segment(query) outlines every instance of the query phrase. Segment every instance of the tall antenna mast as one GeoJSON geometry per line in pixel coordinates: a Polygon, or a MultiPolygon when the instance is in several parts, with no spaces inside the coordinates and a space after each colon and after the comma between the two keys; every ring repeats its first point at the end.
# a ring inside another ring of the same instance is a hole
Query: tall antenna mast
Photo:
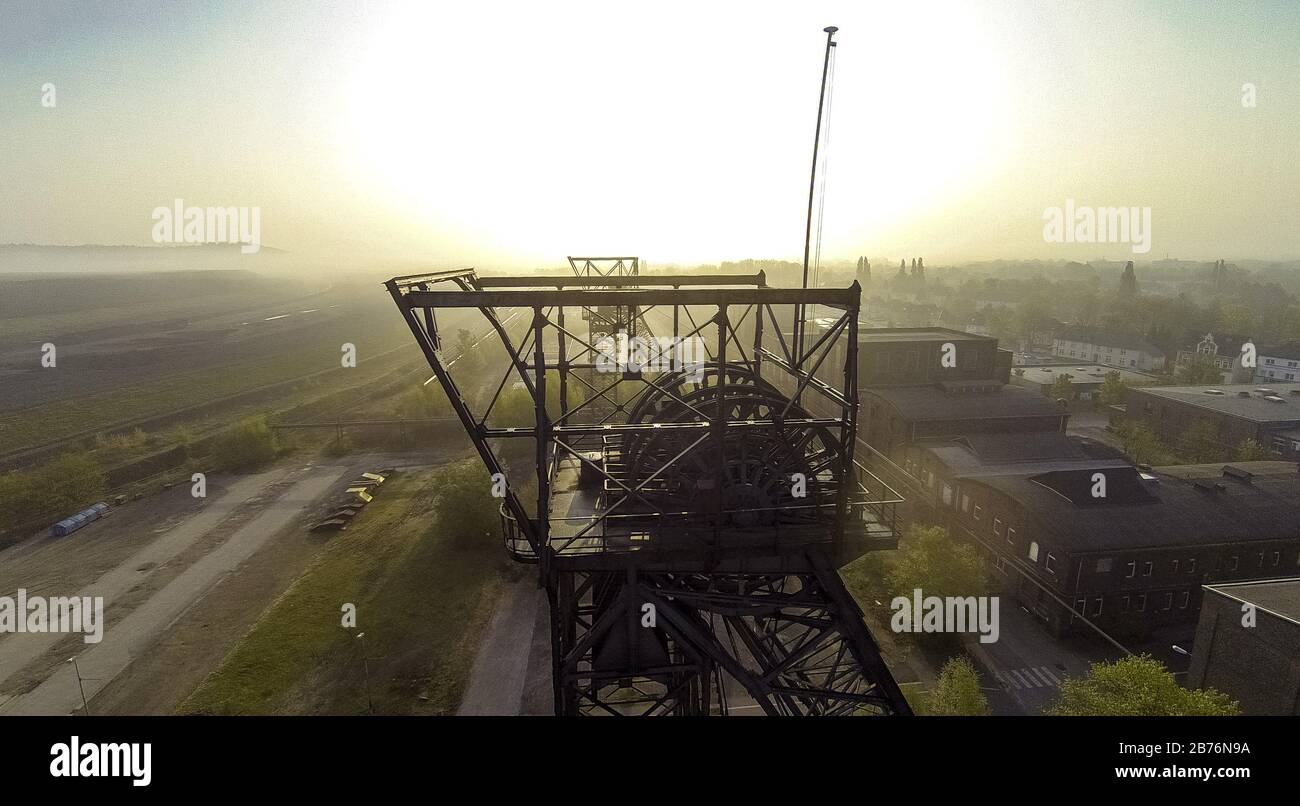
{"type": "MultiPolygon", "coordinates": [[[[833,37],[838,30],[834,25],[823,29],[827,36],[820,90],[809,190],[802,278],[802,289],[808,289],[812,222],[816,181],[816,172],[828,70],[832,48],[836,47],[833,37]]],[[[800,303],[795,328],[796,357],[801,356],[806,326],[806,307],[800,303]]]]}

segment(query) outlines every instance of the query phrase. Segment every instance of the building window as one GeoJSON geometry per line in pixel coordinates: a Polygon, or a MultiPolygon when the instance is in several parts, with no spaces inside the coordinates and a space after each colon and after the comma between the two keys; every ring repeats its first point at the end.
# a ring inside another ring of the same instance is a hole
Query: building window
{"type": "Polygon", "coordinates": [[[1188,607],[1190,599],[1190,591],[1185,591],[1181,593],[1179,607],[1181,609],[1185,609],[1188,607]]]}
{"type": "Polygon", "coordinates": [[[1188,573],[1195,573],[1197,561],[1196,558],[1190,558],[1188,566],[1188,573]]]}
{"type": "Polygon", "coordinates": [[[993,532],[995,536],[1002,537],[1004,533],[1003,529],[1004,529],[1003,523],[1000,518],[995,517],[993,520],[993,532]]]}
{"type": "Polygon", "coordinates": [[[1173,597],[1173,592],[1168,592],[1164,594],[1164,601],[1162,609],[1166,611],[1172,609],[1173,597]]]}
{"type": "Polygon", "coordinates": [[[945,482],[942,487],[942,500],[945,505],[952,505],[953,501],[953,489],[951,485],[945,482]]]}
{"type": "Polygon", "coordinates": [[[1126,613],[1130,610],[1130,597],[1126,595],[1126,596],[1121,597],[1120,604],[1121,612],[1126,613]]]}
{"type": "Polygon", "coordinates": [[[1015,528],[1009,527],[1007,529],[1006,538],[1007,542],[1014,544],[1015,540],[1016,532],[1015,528]]]}
{"type": "Polygon", "coordinates": [[[1095,568],[1096,572],[1101,573],[1106,573],[1112,571],[1113,562],[1113,558],[1103,558],[1097,560],[1095,568]]]}
{"type": "Polygon", "coordinates": [[[1153,570],[1153,562],[1149,561],[1143,564],[1143,577],[1151,577],[1153,570]]]}
{"type": "Polygon", "coordinates": [[[1055,556],[1049,552],[1046,556],[1045,564],[1045,568],[1050,574],[1055,572],[1055,556]]]}
{"type": "Polygon", "coordinates": [[[1280,551],[1274,551],[1273,553],[1271,565],[1275,567],[1279,566],[1281,555],[1280,551]]]}
{"type": "Polygon", "coordinates": [[[973,518],[977,521],[981,520],[982,512],[982,507],[979,505],[974,505],[973,518]]]}
{"type": "Polygon", "coordinates": [[[1036,563],[1038,559],[1039,547],[1037,542],[1031,541],[1028,551],[1028,556],[1030,560],[1036,563]]]}
{"type": "Polygon", "coordinates": [[[1177,558],[1172,561],[1172,573],[1176,574],[1179,569],[1180,562],[1177,558]]]}
{"type": "Polygon", "coordinates": [[[1238,558],[1235,554],[1229,558],[1227,568],[1228,571],[1236,571],[1238,567],[1238,558]]]}
{"type": "Polygon", "coordinates": [[[1094,601],[1091,615],[1095,617],[1101,615],[1103,607],[1103,597],[1097,597],[1094,601]]]}
{"type": "Polygon", "coordinates": [[[1138,597],[1136,610],[1139,612],[1144,612],[1145,610],[1147,598],[1147,594],[1140,594],[1138,597]]]}
{"type": "Polygon", "coordinates": [[[1131,561],[1127,563],[1127,569],[1126,578],[1133,578],[1136,573],[1136,561],[1131,561]]]}
{"type": "Polygon", "coordinates": [[[961,508],[963,512],[969,513],[971,509],[971,500],[969,496],[965,494],[961,494],[961,508]]]}

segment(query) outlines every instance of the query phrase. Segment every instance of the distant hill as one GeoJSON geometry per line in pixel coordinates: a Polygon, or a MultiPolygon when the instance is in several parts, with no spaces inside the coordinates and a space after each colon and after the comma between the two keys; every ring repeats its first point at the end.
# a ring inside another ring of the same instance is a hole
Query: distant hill
{"type": "Polygon", "coordinates": [[[64,273],[69,272],[112,273],[177,269],[187,270],[204,269],[246,269],[269,268],[290,253],[264,245],[254,254],[242,254],[239,244],[210,244],[149,246],[109,245],[89,244],[72,246],[32,244],[2,244],[0,248],[0,273],[64,273]]]}

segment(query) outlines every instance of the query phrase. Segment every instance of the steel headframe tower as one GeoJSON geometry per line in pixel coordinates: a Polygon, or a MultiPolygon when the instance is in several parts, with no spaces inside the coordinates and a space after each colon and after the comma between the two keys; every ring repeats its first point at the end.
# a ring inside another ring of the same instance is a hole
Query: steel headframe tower
{"type": "Polygon", "coordinates": [[[855,462],[859,289],[790,289],[766,287],[764,275],[640,276],[630,273],[575,271],[573,276],[480,277],[471,269],[395,278],[387,286],[490,474],[505,474],[509,488],[500,508],[506,549],[517,561],[536,564],[550,604],[553,691],[556,714],[725,714],[744,697],[769,714],[911,713],[835,568],[871,549],[896,547],[895,492],[855,462]],[[463,392],[440,355],[435,311],[442,308],[478,309],[506,353],[506,369],[495,394],[480,405],[463,392]],[[654,322],[672,341],[652,340],[664,350],[634,357],[613,348],[608,323],[575,312],[625,310],[627,331],[654,322]],[[532,399],[529,422],[493,423],[493,409],[513,376],[532,399]],[[796,349],[788,326],[797,308],[814,303],[837,313],[819,321],[806,352],[796,349]],[[513,326],[498,312],[523,311],[513,326]]]}

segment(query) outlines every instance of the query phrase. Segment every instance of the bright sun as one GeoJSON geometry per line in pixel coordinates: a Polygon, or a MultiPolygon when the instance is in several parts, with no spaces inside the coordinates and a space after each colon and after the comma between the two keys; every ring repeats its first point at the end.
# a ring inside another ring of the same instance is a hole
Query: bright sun
{"type": "Polygon", "coordinates": [[[574,12],[561,39],[533,37],[554,11],[524,5],[498,20],[491,9],[440,6],[400,9],[374,28],[347,90],[349,112],[342,126],[342,142],[379,203],[414,229],[459,242],[466,254],[527,256],[554,261],[569,253],[613,252],[652,255],[661,262],[759,256],[792,256],[800,251],[824,17],[840,26],[832,109],[829,182],[824,233],[828,245],[850,246],[886,236],[889,228],[989,179],[1002,167],[1013,117],[1004,71],[976,21],[958,7],[947,12],[846,6],[833,12],[777,7],[760,19],[739,22],[692,6],[690,27],[598,5],[574,12]]]}

